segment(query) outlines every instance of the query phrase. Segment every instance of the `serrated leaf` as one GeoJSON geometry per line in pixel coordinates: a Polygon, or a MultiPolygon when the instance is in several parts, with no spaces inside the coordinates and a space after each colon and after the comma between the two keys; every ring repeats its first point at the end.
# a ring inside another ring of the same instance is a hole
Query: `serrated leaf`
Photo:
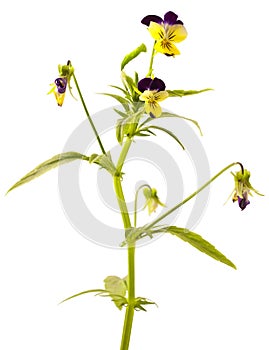
{"type": "Polygon", "coordinates": [[[127,285],[125,279],[123,279],[117,276],[109,276],[105,278],[104,282],[105,288],[110,294],[115,305],[121,310],[121,309],[123,305],[124,298],[126,294],[127,290],[127,285]]]}
{"type": "Polygon", "coordinates": [[[128,113],[129,109],[129,101],[125,98],[119,95],[107,93],[99,93],[106,96],[109,96],[115,99],[122,105],[126,112],[127,111],[128,113]]]}
{"type": "Polygon", "coordinates": [[[235,269],[236,269],[236,266],[210,243],[204,239],[199,235],[184,228],[180,228],[175,226],[169,226],[164,229],[164,232],[167,232],[181,239],[186,242],[187,242],[197,249],[211,257],[235,269]]]}
{"type": "Polygon", "coordinates": [[[141,45],[131,52],[125,56],[121,64],[121,70],[123,70],[126,65],[132,60],[138,56],[141,52],[146,52],[147,50],[145,44],[141,44],[141,45]]]}
{"type": "Polygon", "coordinates": [[[171,137],[181,146],[184,151],[185,149],[185,147],[184,146],[174,133],[167,129],[159,126],[150,126],[146,129],[154,128],[152,129],[156,129],[162,131],[166,133],[171,137]]]}
{"type": "Polygon", "coordinates": [[[169,93],[169,97],[180,97],[192,95],[197,94],[204,92],[214,90],[210,88],[205,88],[207,89],[197,90],[165,90],[169,93]]]}
{"type": "Polygon", "coordinates": [[[63,153],[56,155],[48,160],[38,165],[38,166],[28,173],[12,186],[7,192],[8,193],[12,190],[31,181],[49,171],[59,166],[70,162],[76,160],[89,160],[89,157],[86,156],[77,152],[65,152],[67,153],[63,153]]]}

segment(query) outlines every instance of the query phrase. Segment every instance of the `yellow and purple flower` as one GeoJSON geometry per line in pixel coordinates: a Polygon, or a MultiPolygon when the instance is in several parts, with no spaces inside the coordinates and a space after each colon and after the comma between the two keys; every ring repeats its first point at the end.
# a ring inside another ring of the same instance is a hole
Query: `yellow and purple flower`
{"type": "Polygon", "coordinates": [[[70,83],[71,78],[74,73],[74,69],[69,60],[66,65],[58,65],[58,69],[59,73],[58,78],[55,79],[54,83],[51,84],[52,88],[47,94],[54,93],[58,106],[62,106],[64,101],[66,90],[68,86],[69,90],[69,93],[70,91],[71,96],[75,98],[72,93],[70,83]]]}
{"type": "Polygon", "coordinates": [[[64,101],[65,94],[67,86],[67,79],[63,77],[60,77],[56,79],[54,83],[55,84],[55,88],[53,92],[54,92],[55,97],[58,104],[58,106],[62,106],[64,101]]]}
{"type": "Polygon", "coordinates": [[[174,43],[178,43],[184,40],[187,36],[187,32],[182,21],[178,19],[178,15],[171,11],[169,11],[164,15],[164,19],[158,16],[154,15],[148,15],[142,19],[141,23],[149,27],[149,32],[156,42],[154,47],[156,51],[164,54],[168,56],[172,56],[180,54],[180,52],[174,43]]]}
{"type": "Polygon", "coordinates": [[[250,203],[249,199],[249,195],[252,196],[252,191],[257,194],[261,196],[263,196],[263,195],[253,188],[249,180],[250,176],[250,172],[242,167],[242,170],[232,174],[234,176],[235,186],[233,193],[232,201],[234,202],[237,201],[239,206],[241,210],[244,210],[250,203]]]}
{"type": "Polygon", "coordinates": [[[169,97],[169,93],[165,90],[165,84],[161,79],[155,78],[154,79],[148,78],[144,78],[138,82],[138,90],[142,93],[139,98],[140,100],[145,102],[145,112],[151,116],[152,118],[158,117],[162,114],[162,110],[159,104],[162,101],[169,97]]]}

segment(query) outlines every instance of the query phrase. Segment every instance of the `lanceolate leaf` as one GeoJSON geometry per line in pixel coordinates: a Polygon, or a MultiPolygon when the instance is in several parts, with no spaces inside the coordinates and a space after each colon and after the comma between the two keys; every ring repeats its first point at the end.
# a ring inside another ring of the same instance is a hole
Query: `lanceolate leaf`
{"type": "MultiPolygon", "coordinates": [[[[189,118],[185,117],[172,113],[167,112],[163,112],[161,116],[155,119],[166,118],[170,118],[168,117],[183,119],[192,123],[197,127],[202,137],[202,132],[200,127],[197,121],[194,120],[189,118]]],[[[156,120],[150,117],[144,121],[144,122],[140,124],[140,128],[141,127],[145,125],[150,122],[156,120]]]]}
{"type": "Polygon", "coordinates": [[[86,156],[82,154],[75,152],[68,152],[60,154],[59,154],[44,162],[39,165],[34,169],[28,173],[17,182],[9,189],[7,193],[16,188],[42,175],[52,169],[75,160],[89,160],[89,157],[86,156]]]}
{"type": "Polygon", "coordinates": [[[101,93],[102,95],[109,96],[115,99],[123,106],[126,111],[129,111],[129,101],[123,97],[122,96],[108,93],[101,93]]]}
{"type": "Polygon", "coordinates": [[[147,129],[151,128],[156,129],[162,131],[166,133],[170,136],[181,146],[184,151],[185,149],[185,147],[184,146],[174,133],[173,133],[169,130],[165,128],[158,126],[149,126],[147,129]]]}
{"type": "Polygon", "coordinates": [[[169,97],[180,97],[192,95],[197,94],[204,92],[214,90],[210,88],[205,88],[207,89],[197,90],[165,90],[169,93],[169,97]]]}
{"type": "Polygon", "coordinates": [[[175,226],[169,226],[164,229],[164,232],[167,232],[181,239],[186,242],[187,242],[197,249],[215,259],[235,269],[236,269],[236,266],[227,258],[210,243],[204,239],[199,235],[184,228],[180,228],[175,226]]]}
{"type": "Polygon", "coordinates": [[[63,303],[74,298],[85,294],[92,293],[98,293],[95,295],[100,295],[100,293],[106,293],[107,291],[103,289],[93,289],[91,290],[87,290],[73,295],[61,301],[59,304],[63,303]]]}
{"type": "Polygon", "coordinates": [[[132,60],[138,56],[141,52],[146,52],[147,50],[147,49],[145,45],[146,44],[142,44],[130,53],[125,56],[121,64],[121,70],[123,70],[126,65],[132,60]]]}

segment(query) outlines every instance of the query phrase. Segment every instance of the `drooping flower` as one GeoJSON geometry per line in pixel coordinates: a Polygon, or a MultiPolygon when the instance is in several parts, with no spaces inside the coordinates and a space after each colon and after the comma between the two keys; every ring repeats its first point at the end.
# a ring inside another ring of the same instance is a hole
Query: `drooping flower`
{"type": "Polygon", "coordinates": [[[158,206],[159,205],[164,207],[165,205],[160,200],[157,194],[157,190],[154,188],[148,189],[150,188],[145,188],[143,191],[143,193],[146,199],[146,202],[144,208],[148,207],[148,211],[149,215],[153,212],[155,212],[158,206]]]}
{"type": "Polygon", "coordinates": [[[159,104],[162,101],[169,97],[169,93],[165,90],[165,84],[161,79],[155,78],[154,79],[148,78],[144,78],[138,82],[138,90],[142,93],[139,98],[140,100],[145,102],[145,110],[147,114],[154,118],[154,117],[158,117],[162,114],[162,110],[159,104]]]}
{"type": "Polygon", "coordinates": [[[171,11],[169,11],[164,15],[164,19],[158,16],[154,15],[148,15],[142,19],[141,23],[149,27],[149,32],[156,42],[154,47],[156,51],[164,54],[168,56],[172,56],[180,54],[180,52],[174,43],[178,43],[184,40],[187,36],[187,32],[182,21],[177,19],[178,15],[171,11]]]}
{"type": "Polygon", "coordinates": [[[252,191],[257,194],[261,196],[263,196],[263,195],[253,188],[249,181],[250,176],[250,172],[242,167],[242,170],[232,174],[234,176],[235,186],[234,190],[233,191],[233,196],[232,198],[233,202],[237,201],[239,206],[241,210],[244,210],[250,203],[249,199],[249,195],[252,196],[252,191]]]}
{"type": "Polygon", "coordinates": [[[74,72],[74,68],[72,66],[70,61],[68,61],[66,65],[60,65],[58,66],[59,74],[58,78],[55,79],[54,83],[50,84],[52,85],[52,89],[47,94],[54,93],[58,106],[62,106],[64,101],[67,85],[69,88],[69,90],[72,96],[73,96],[71,91],[70,80],[74,72]]]}

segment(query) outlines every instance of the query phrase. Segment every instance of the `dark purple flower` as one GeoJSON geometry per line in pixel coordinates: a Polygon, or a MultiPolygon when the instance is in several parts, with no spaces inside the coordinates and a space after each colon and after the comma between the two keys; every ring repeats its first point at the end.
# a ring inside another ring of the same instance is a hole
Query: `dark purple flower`
{"type": "Polygon", "coordinates": [[[143,18],[141,22],[143,24],[147,26],[151,25],[150,24],[150,22],[155,22],[159,24],[164,24],[173,25],[178,24],[183,25],[183,23],[182,21],[177,19],[179,17],[174,12],[170,11],[164,15],[164,19],[156,15],[149,15],[143,18]]]}
{"type": "Polygon", "coordinates": [[[164,82],[160,79],[156,78],[153,79],[149,78],[142,78],[138,83],[138,90],[143,93],[145,90],[156,91],[164,91],[166,87],[164,82]]]}
{"type": "Polygon", "coordinates": [[[57,88],[58,93],[61,94],[65,93],[67,85],[67,79],[65,78],[60,77],[55,80],[55,84],[57,88]]]}

